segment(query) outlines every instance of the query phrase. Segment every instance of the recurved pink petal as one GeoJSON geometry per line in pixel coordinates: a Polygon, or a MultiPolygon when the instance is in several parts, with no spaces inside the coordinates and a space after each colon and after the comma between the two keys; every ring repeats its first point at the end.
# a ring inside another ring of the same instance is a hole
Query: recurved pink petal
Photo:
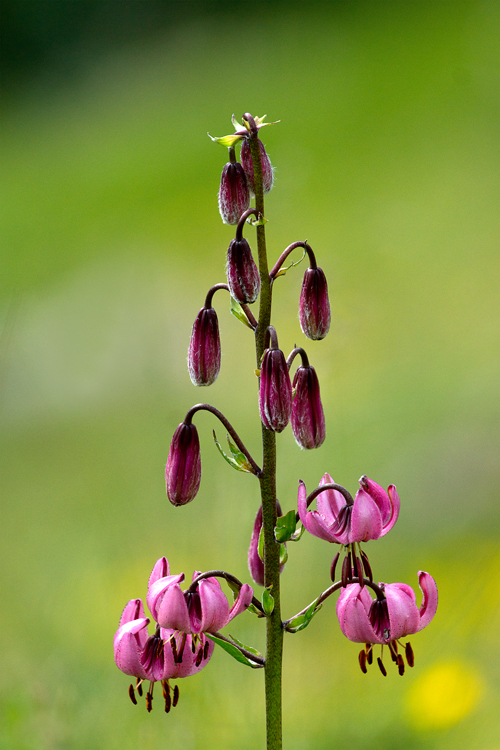
{"type": "MultiPolygon", "coordinates": [[[[369,620],[364,600],[366,596],[372,601],[370,595],[363,589],[358,593],[352,592],[339,607],[339,601],[337,604],[337,613],[341,629],[344,634],[349,640],[359,643],[378,643],[382,642],[377,636],[372,627],[369,620]]],[[[353,588],[355,586],[359,589],[358,585],[354,583],[353,588]]]]}
{"type": "Polygon", "coordinates": [[[387,522],[389,517],[391,514],[391,503],[388,494],[384,488],[369,478],[364,474],[359,481],[360,487],[366,491],[375,502],[380,511],[383,524],[387,522]]]}
{"type": "Polygon", "coordinates": [[[436,583],[431,575],[423,571],[419,571],[419,585],[423,594],[423,598],[419,613],[420,619],[418,630],[420,630],[427,626],[436,614],[438,602],[438,592],[436,583]]]}
{"type": "Polygon", "coordinates": [[[299,479],[298,502],[298,510],[300,519],[307,531],[316,536],[329,542],[336,541],[329,531],[326,523],[318,511],[307,511],[307,491],[304,483],[299,479]]]}
{"type": "Polygon", "coordinates": [[[201,606],[201,620],[191,614],[191,632],[216,632],[227,623],[229,615],[229,606],[226,597],[222,591],[219,583],[216,578],[211,578],[200,581],[198,588],[201,606]]]}
{"type": "Polygon", "coordinates": [[[141,618],[139,619],[127,622],[120,627],[115,635],[114,642],[114,654],[115,662],[119,669],[126,674],[145,679],[147,675],[140,661],[143,644],[148,639],[147,626],[149,623],[149,618],[141,618]]]}
{"type": "Polygon", "coordinates": [[[149,586],[147,594],[147,605],[154,619],[158,621],[158,611],[165,593],[171,586],[178,584],[183,581],[185,576],[183,573],[176,575],[166,576],[155,581],[149,586]]]}
{"type": "Polygon", "coordinates": [[[243,584],[237,597],[229,613],[229,616],[227,622],[229,622],[235,617],[242,612],[247,609],[251,602],[253,597],[253,589],[247,584],[243,584]]]}
{"type": "Polygon", "coordinates": [[[119,626],[120,627],[126,623],[135,620],[146,617],[145,616],[142,600],[140,599],[133,599],[128,602],[123,611],[120,619],[119,626]]]}
{"type": "Polygon", "coordinates": [[[148,589],[158,580],[165,577],[169,576],[169,565],[168,561],[166,557],[162,557],[158,559],[154,566],[148,581],[148,589]]]}
{"type": "Polygon", "coordinates": [[[390,624],[390,632],[389,637],[391,641],[414,633],[419,629],[419,623],[420,619],[418,610],[416,606],[414,592],[410,588],[411,596],[402,584],[388,584],[384,586],[384,591],[386,598],[390,624]]]}
{"type": "Polygon", "coordinates": [[[174,584],[166,589],[165,593],[157,610],[157,615],[155,618],[161,627],[174,629],[188,633],[191,631],[191,627],[188,609],[183,592],[178,584],[174,584]]]}
{"type": "MultiPolygon", "coordinates": [[[[329,489],[319,494],[316,501],[318,510],[325,520],[328,527],[330,526],[335,522],[342,507],[346,504],[346,500],[339,491],[329,489]]],[[[320,481],[320,486],[326,484],[334,483],[334,479],[326,472],[320,481]]]]}
{"type": "Polygon", "coordinates": [[[351,528],[349,536],[349,542],[354,542],[367,541],[371,539],[377,539],[381,536],[382,522],[379,508],[369,494],[361,488],[356,494],[351,516],[351,528]]]}
{"type": "Polygon", "coordinates": [[[390,511],[389,515],[383,524],[381,536],[383,536],[389,532],[397,521],[400,509],[400,500],[395,485],[390,485],[388,488],[388,496],[390,503],[390,511]]]}

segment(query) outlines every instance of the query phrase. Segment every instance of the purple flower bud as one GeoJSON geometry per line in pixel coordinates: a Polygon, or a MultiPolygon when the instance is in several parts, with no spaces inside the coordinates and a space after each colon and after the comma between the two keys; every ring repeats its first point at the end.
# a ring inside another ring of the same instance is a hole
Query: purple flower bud
{"type": "Polygon", "coordinates": [[[322,269],[318,267],[313,268],[311,267],[306,270],[304,275],[300,297],[299,306],[299,319],[301,328],[304,334],[309,338],[315,340],[323,339],[327,334],[330,327],[331,315],[326,277],[322,269]]]}
{"type": "Polygon", "coordinates": [[[294,436],[299,447],[306,449],[318,448],[324,441],[326,435],[324,414],[321,402],[319,382],[315,369],[311,366],[300,366],[296,371],[293,382],[293,386],[296,390],[292,408],[291,423],[294,436]]]}
{"type": "MultiPolygon", "coordinates": [[[[255,189],[253,163],[251,153],[250,147],[246,138],[243,142],[241,150],[241,163],[246,175],[252,194],[255,194],[255,189]]],[[[264,195],[273,188],[273,169],[263,144],[259,139],[259,144],[262,168],[263,188],[264,195]]]]}
{"type": "Polygon", "coordinates": [[[245,210],[247,210],[250,204],[250,193],[246,175],[241,164],[237,162],[235,163],[227,163],[223,168],[218,198],[220,215],[225,224],[235,225],[245,210]]]}
{"type": "Polygon", "coordinates": [[[165,470],[167,496],[174,506],[184,505],[191,501],[197,494],[201,478],[201,460],[198,434],[195,425],[191,423],[187,424],[183,422],[177,428],[172,439],[165,470]]]}
{"type": "Polygon", "coordinates": [[[228,284],[231,295],[238,303],[243,304],[255,302],[260,291],[260,278],[258,270],[252,255],[250,247],[247,241],[242,238],[241,240],[235,239],[231,241],[227,255],[227,274],[228,284]]]}
{"type": "MultiPolygon", "coordinates": [[[[254,523],[248,555],[248,565],[250,573],[254,581],[261,586],[265,586],[264,577],[264,564],[258,553],[258,548],[259,538],[262,526],[262,506],[260,506],[254,523]]],[[[280,503],[276,500],[277,515],[281,517],[282,513],[280,503]]],[[[284,564],[280,566],[280,574],[284,568],[284,564]]]]}
{"type": "Polygon", "coordinates": [[[203,307],[199,312],[193,325],[188,352],[188,369],[192,383],[196,386],[208,386],[215,382],[220,371],[221,349],[217,314],[213,307],[203,307]]]}
{"type": "Polygon", "coordinates": [[[280,349],[276,348],[266,349],[263,357],[260,378],[259,405],[261,420],[267,428],[276,432],[282,432],[290,420],[292,409],[292,388],[284,355],[280,349]]]}

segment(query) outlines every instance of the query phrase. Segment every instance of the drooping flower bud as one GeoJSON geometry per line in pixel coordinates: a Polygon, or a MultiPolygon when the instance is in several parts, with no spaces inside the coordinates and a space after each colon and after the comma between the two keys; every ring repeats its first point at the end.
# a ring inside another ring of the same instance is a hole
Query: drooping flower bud
{"type": "Polygon", "coordinates": [[[260,375],[259,406],[261,420],[267,428],[276,432],[282,432],[290,420],[292,409],[292,389],[287,366],[283,352],[277,346],[277,339],[275,332],[271,339],[272,343],[272,348],[266,350],[263,356],[260,375]]]}
{"type": "Polygon", "coordinates": [[[309,338],[315,340],[323,339],[329,331],[331,319],[331,315],[326,277],[322,269],[318,267],[311,267],[306,270],[304,275],[300,297],[299,306],[299,319],[301,328],[304,334],[309,338]]]}
{"type": "MultiPolygon", "coordinates": [[[[262,506],[260,506],[255,519],[248,554],[248,565],[250,573],[254,581],[261,586],[265,586],[264,575],[264,563],[258,552],[259,540],[262,527],[262,506]]],[[[276,500],[277,515],[281,517],[282,513],[280,503],[276,500]]],[[[283,563],[279,569],[281,574],[284,568],[283,563]]]]}
{"type": "Polygon", "coordinates": [[[246,175],[241,164],[237,162],[233,163],[229,162],[224,167],[222,173],[218,197],[219,209],[222,220],[226,224],[233,225],[237,224],[240,217],[250,204],[250,193],[246,175]]]}
{"type": "Polygon", "coordinates": [[[299,447],[306,449],[318,448],[324,441],[326,435],[324,414],[320,396],[320,390],[318,378],[315,369],[311,366],[300,365],[294,376],[293,385],[295,395],[292,408],[291,423],[294,436],[299,447]]]}
{"type": "MultiPolygon", "coordinates": [[[[263,143],[259,140],[260,155],[262,168],[263,190],[264,194],[268,193],[273,188],[273,169],[263,143]]],[[[241,163],[246,175],[251,192],[255,194],[255,187],[253,163],[251,154],[251,150],[247,139],[244,139],[241,150],[241,163]]]]}
{"type": "Polygon", "coordinates": [[[243,304],[252,303],[256,301],[260,291],[260,276],[248,243],[244,238],[232,240],[229,246],[227,257],[227,274],[228,284],[231,295],[238,303],[243,304]]]}
{"type": "Polygon", "coordinates": [[[208,386],[215,382],[220,371],[221,351],[219,331],[217,313],[213,307],[203,307],[199,312],[193,325],[188,352],[188,369],[192,383],[196,386],[208,386]]]}
{"type": "Polygon", "coordinates": [[[191,423],[187,424],[183,422],[177,428],[172,439],[165,470],[167,496],[174,507],[189,503],[197,494],[201,478],[201,461],[199,439],[196,427],[191,423]]]}

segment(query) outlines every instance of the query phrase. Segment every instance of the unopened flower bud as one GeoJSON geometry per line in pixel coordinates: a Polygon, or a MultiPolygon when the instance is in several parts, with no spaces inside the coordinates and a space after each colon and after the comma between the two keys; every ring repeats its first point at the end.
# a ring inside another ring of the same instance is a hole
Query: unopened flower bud
{"type": "MultiPolygon", "coordinates": [[[[259,540],[262,527],[262,506],[260,506],[254,524],[250,544],[248,555],[248,567],[253,580],[261,586],[265,586],[264,575],[264,563],[258,552],[259,540]]],[[[281,517],[282,513],[280,503],[276,500],[277,515],[281,517]]],[[[281,573],[284,568],[284,563],[279,569],[281,573]]]]}
{"type": "MultiPolygon", "coordinates": [[[[255,192],[255,187],[253,163],[252,159],[251,150],[246,138],[243,142],[241,150],[241,163],[247,177],[249,186],[253,195],[255,192]]],[[[262,170],[263,190],[264,194],[270,191],[273,185],[273,169],[263,144],[259,139],[259,144],[262,170]]]]}
{"type": "Polygon", "coordinates": [[[208,386],[215,382],[220,371],[221,351],[217,313],[213,307],[203,307],[199,312],[193,325],[188,352],[188,369],[192,383],[197,386],[208,386]]]}
{"type": "Polygon", "coordinates": [[[261,420],[267,428],[276,432],[282,432],[289,423],[292,410],[292,388],[284,355],[280,349],[276,348],[266,349],[263,357],[260,378],[259,405],[261,420]]]}
{"type": "Polygon", "coordinates": [[[237,224],[239,219],[243,213],[250,206],[250,193],[246,175],[241,164],[237,162],[233,163],[227,163],[224,167],[222,173],[218,197],[219,209],[222,220],[226,224],[233,225],[237,224]]]}
{"type": "Polygon", "coordinates": [[[260,278],[259,273],[251,252],[250,246],[243,237],[241,240],[235,239],[231,241],[227,255],[227,274],[228,284],[231,295],[238,303],[243,304],[251,303],[255,302],[260,291],[260,278]]]}
{"type": "Polygon", "coordinates": [[[197,494],[201,478],[201,460],[198,434],[195,425],[191,423],[187,424],[183,422],[177,428],[172,439],[165,470],[167,496],[174,506],[184,505],[191,501],[197,494]]]}
{"type": "Polygon", "coordinates": [[[327,334],[330,327],[331,315],[326,277],[322,269],[318,267],[311,267],[306,270],[304,275],[300,297],[299,306],[299,319],[302,331],[309,338],[315,340],[323,339],[327,334]]]}
{"type": "Polygon", "coordinates": [[[318,378],[315,369],[311,366],[301,366],[297,370],[294,377],[293,384],[295,395],[292,408],[291,423],[294,436],[299,447],[306,449],[318,448],[324,441],[326,435],[324,414],[320,397],[320,390],[318,378]]]}

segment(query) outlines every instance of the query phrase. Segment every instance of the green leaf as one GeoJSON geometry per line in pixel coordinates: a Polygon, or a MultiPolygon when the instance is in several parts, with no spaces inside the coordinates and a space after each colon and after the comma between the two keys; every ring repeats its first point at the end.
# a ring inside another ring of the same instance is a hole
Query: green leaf
{"type": "Polygon", "coordinates": [[[285,565],[288,559],[288,552],[285,544],[284,543],[280,545],[280,554],[279,563],[280,567],[283,565],[285,565]]]}
{"type": "Polygon", "coordinates": [[[290,537],[290,541],[299,541],[303,534],[305,530],[305,528],[302,524],[301,527],[290,537]]]}
{"type": "Polygon", "coordinates": [[[292,263],[288,266],[285,268],[281,268],[278,272],[274,278],[276,278],[282,275],[285,275],[287,271],[296,266],[300,264],[304,258],[306,254],[305,248],[302,257],[297,261],[292,263]]]}
{"type": "Polygon", "coordinates": [[[232,315],[245,325],[252,330],[253,329],[248,320],[240,304],[231,296],[230,299],[230,311],[232,315]]]}
{"type": "Polygon", "coordinates": [[[258,609],[255,605],[251,603],[247,608],[246,612],[247,611],[248,611],[260,617],[263,617],[263,615],[262,611],[258,609]]]}
{"type": "Polygon", "coordinates": [[[213,433],[214,441],[220,453],[230,466],[239,471],[254,474],[254,470],[247,458],[230,440],[227,434],[227,438],[229,449],[231,455],[226,454],[218,441],[214,429],[213,433]]]}
{"type": "Polygon", "coordinates": [[[252,226],[262,226],[264,225],[269,221],[262,215],[257,218],[254,219],[250,219],[249,222],[252,226]]]}
{"type": "Polygon", "coordinates": [[[264,558],[264,530],[262,525],[261,528],[259,535],[258,546],[258,555],[263,562],[264,558]]]}
{"type": "Polygon", "coordinates": [[[207,134],[212,141],[224,146],[229,147],[233,146],[233,145],[244,138],[244,136],[233,134],[228,135],[221,137],[212,137],[208,132],[207,134]]]}
{"type": "Polygon", "coordinates": [[[241,653],[238,647],[210,633],[204,634],[217,645],[227,652],[231,656],[236,660],[241,663],[252,668],[260,668],[262,665],[252,661],[241,653]]]}
{"type": "Polygon", "coordinates": [[[275,529],[275,537],[278,542],[285,542],[289,540],[296,531],[296,515],[294,510],[291,510],[284,515],[277,518],[277,523],[275,529]]]}
{"type": "Polygon", "coordinates": [[[306,612],[290,620],[286,628],[287,632],[295,633],[306,628],[316,613],[322,607],[321,603],[318,607],[317,603],[320,597],[318,597],[309,607],[306,612]]]}
{"type": "Polygon", "coordinates": [[[269,588],[265,588],[263,592],[262,599],[262,603],[264,611],[267,616],[271,615],[274,609],[274,599],[271,594],[269,589],[272,588],[272,584],[269,588]]]}
{"type": "Polygon", "coordinates": [[[230,634],[229,637],[239,646],[245,650],[257,656],[258,657],[263,658],[263,655],[256,649],[255,648],[242,643],[235,637],[230,634]]]}

